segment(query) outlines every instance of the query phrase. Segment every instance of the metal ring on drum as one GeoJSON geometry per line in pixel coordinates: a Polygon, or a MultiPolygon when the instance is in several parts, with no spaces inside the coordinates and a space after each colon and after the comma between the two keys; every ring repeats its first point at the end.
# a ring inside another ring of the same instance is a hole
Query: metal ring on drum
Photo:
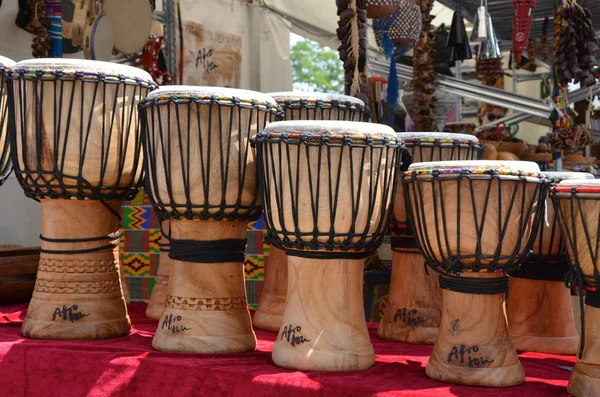
{"type": "MultiPolygon", "coordinates": [[[[399,180],[394,203],[394,213],[390,224],[392,259],[392,276],[387,304],[377,332],[379,338],[405,343],[433,344],[437,336],[441,312],[441,293],[436,272],[427,270],[423,256],[419,251],[414,235],[408,224],[402,182],[399,180]]],[[[484,147],[475,136],[464,134],[420,132],[395,134],[412,154],[412,162],[458,160],[476,160],[481,158],[484,147]]]]}
{"type": "Polygon", "coordinates": [[[163,232],[168,244],[170,262],[160,263],[159,267],[171,268],[162,314],[152,344],[158,351],[206,353],[228,353],[250,351],[255,348],[256,342],[247,305],[244,275],[247,223],[259,219],[261,212],[255,155],[251,147],[251,138],[271,122],[282,118],[281,110],[272,98],[257,92],[225,88],[184,86],[164,86],[153,92],[141,103],[140,110],[142,120],[146,178],[145,189],[162,225],[163,232]]]}
{"type": "Polygon", "coordinates": [[[569,394],[575,397],[597,396],[600,389],[600,263],[598,255],[600,244],[598,233],[600,229],[600,181],[596,179],[569,179],[562,181],[556,186],[551,189],[550,194],[570,261],[571,267],[569,280],[570,284],[578,287],[581,307],[581,341],[576,363],[571,374],[567,390],[569,394]],[[583,291],[585,289],[585,303],[583,291]]]}
{"type": "Polygon", "coordinates": [[[537,164],[531,162],[473,161],[445,161],[412,164],[402,178],[409,222],[428,265],[438,271],[443,302],[439,333],[425,373],[433,379],[452,384],[493,387],[505,387],[524,383],[525,376],[514,347],[511,342],[503,309],[505,295],[508,289],[507,272],[516,269],[525,259],[533,244],[544,208],[548,185],[546,177],[540,173],[537,164]]]}
{"type": "Polygon", "coordinates": [[[11,155],[16,178],[27,197],[40,201],[42,214],[40,261],[35,288],[22,329],[23,336],[36,339],[104,339],[127,335],[130,328],[119,272],[120,212],[121,202],[133,198],[141,188],[143,159],[138,119],[137,105],[155,86],[149,73],[133,67],[102,62],[68,59],[36,59],[19,62],[6,74],[12,87],[9,94],[10,106],[9,117],[15,133],[10,135],[11,155]]]}
{"type": "Polygon", "coordinates": [[[375,357],[365,322],[362,298],[364,258],[371,255],[380,244],[391,214],[391,206],[396,183],[402,145],[391,128],[376,124],[338,121],[286,121],[271,124],[256,137],[256,144],[266,223],[271,244],[286,251],[288,271],[287,301],[283,319],[272,353],[273,361],[280,367],[305,371],[344,371],[366,369],[374,365],[375,357]]]}

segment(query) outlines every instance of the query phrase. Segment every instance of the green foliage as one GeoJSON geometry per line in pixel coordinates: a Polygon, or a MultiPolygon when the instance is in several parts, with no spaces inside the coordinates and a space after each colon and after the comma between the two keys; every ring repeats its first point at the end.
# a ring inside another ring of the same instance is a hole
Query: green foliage
{"type": "Polygon", "coordinates": [[[296,42],[292,47],[290,52],[294,89],[306,91],[333,93],[344,94],[344,74],[342,62],[339,59],[338,52],[326,47],[320,46],[317,42],[305,39],[296,42]]]}

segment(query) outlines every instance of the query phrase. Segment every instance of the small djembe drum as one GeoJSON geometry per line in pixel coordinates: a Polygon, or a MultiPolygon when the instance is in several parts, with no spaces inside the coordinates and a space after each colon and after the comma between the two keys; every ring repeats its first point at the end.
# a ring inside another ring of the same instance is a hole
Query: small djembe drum
{"type": "Polygon", "coordinates": [[[402,145],[391,128],[376,124],[335,121],[287,121],[271,124],[257,136],[256,141],[262,187],[265,219],[272,245],[286,250],[288,269],[287,301],[283,321],[272,352],[274,363],[281,367],[306,371],[343,371],[370,368],[374,363],[375,357],[367,329],[363,306],[363,284],[364,260],[379,246],[390,217],[402,145]]]}
{"type": "Polygon", "coordinates": [[[40,261],[35,288],[22,329],[23,336],[38,339],[103,339],[127,335],[131,326],[120,282],[118,249],[121,201],[132,199],[138,191],[142,181],[142,157],[137,105],[155,86],[149,74],[134,67],[102,62],[65,59],[37,59],[17,63],[11,70],[10,121],[14,132],[11,136],[11,154],[16,177],[27,196],[41,202],[42,224],[40,261]]]}
{"type": "Polygon", "coordinates": [[[161,351],[207,353],[233,353],[253,350],[256,342],[247,305],[244,274],[247,223],[259,219],[261,211],[255,159],[249,139],[273,120],[281,117],[281,111],[271,97],[256,92],[224,88],[180,86],[165,86],[151,93],[140,107],[142,119],[146,177],[145,189],[160,221],[169,220],[169,229],[163,229],[170,244],[169,256],[172,262],[165,307],[152,343],[154,348],[161,351]]]}
{"type": "Polygon", "coordinates": [[[284,112],[284,117],[286,121],[293,120],[333,120],[356,121],[369,121],[370,116],[370,112],[362,100],[351,96],[344,95],[313,92],[280,92],[267,94],[273,97],[281,107],[284,112]]]}
{"type": "MultiPolygon", "coordinates": [[[[325,120],[368,121],[369,117],[368,109],[361,100],[353,97],[342,95],[314,93],[283,92],[270,94],[281,107],[287,120],[325,120]]],[[[267,264],[265,268],[265,279],[264,286],[258,301],[257,309],[253,318],[253,324],[255,328],[277,332],[281,326],[286,303],[288,277],[285,251],[271,245],[267,264]]]]}
{"type": "MultiPolygon", "coordinates": [[[[389,298],[377,334],[380,338],[405,343],[433,344],[436,340],[441,312],[441,291],[439,287],[437,273],[426,268],[424,257],[419,251],[413,233],[408,224],[402,183],[400,182],[397,188],[392,221],[390,225],[392,252],[392,277],[390,285],[389,298]]],[[[469,135],[445,133],[420,133],[398,133],[397,135],[412,153],[412,162],[460,160],[475,160],[481,158],[483,147],[475,136],[469,135]]]]}
{"type": "Polygon", "coordinates": [[[507,272],[519,266],[531,249],[543,210],[547,191],[547,180],[535,163],[526,162],[478,161],[450,161],[412,164],[403,177],[409,222],[416,235],[419,247],[428,265],[440,272],[439,278],[443,301],[439,332],[426,371],[428,377],[444,382],[464,385],[502,387],[521,384],[525,377],[515,349],[511,342],[503,307],[508,285],[507,272]]]}
{"type": "MultiPolygon", "coordinates": [[[[521,268],[510,273],[510,289],[507,304],[507,318],[512,341],[517,350],[555,354],[574,355],[580,342],[574,322],[570,289],[565,288],[565,280],[570,267],[557,220],[549,198],[547,204],[547,214],[538,228],[538,235],[533,246],[533,251],[521,268]]],[[[550,187],[566,179],[595,179],[592,174],[577,172],[543,172],[551,181],[550,187]]]]}
{"type": "Polygon", "coordinates": [[[579,286],[581,303],[583,307],[583,288],[585,288],[585,308],[582,320],[580,350],[577,361],[571,375],[568,386],[568,393],[575,397],[595,397],[600,396],[600,260],[598,254],[600,246],[599,232],[600,226],[600,180],[564,180],[551,190],[550,195],[552,199],[572,268],[573,283],[579,286]]]}
{"type": "Polygon", "coordinates": [[[15,65],[14,61],[8,58],[0,56],[0,186],[3,185],[12,170],[12,166],[10,160],[10,148],[8,136],[8,105],[9,101],[8,94],[8,74],[11,68],[15,65]]]}

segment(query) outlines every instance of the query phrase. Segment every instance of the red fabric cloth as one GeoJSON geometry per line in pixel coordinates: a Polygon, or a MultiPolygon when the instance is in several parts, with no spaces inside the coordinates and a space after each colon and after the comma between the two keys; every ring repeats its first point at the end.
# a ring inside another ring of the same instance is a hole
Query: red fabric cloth
{"type": "Polygon", "coordinates": [[[151,341],[158,322],[145,318],[146,304],[134,303],[128,306],[133,325],[130,335],[126,337],[99,341],[48,341],[24,339],[20,335],[20,327],[26,311],[26,305],[0,306],[0,396],[70,396],[244,396],[313,396],[342,397],[365,396],[492,396],[496,397],[507,396],[567,396],[566,387],[570,373],[557,366],[573,366],[575,358],[529,353],[521,354],[520,358],[527,377],[526,384],[506,389],[482,388],[448,385],[429,379],[425,374],[425,368],[432,346],[394,343],[378,339],[376,335],[377,324],[368,324],[377,357],[376,365],[369,370],[343,373],[306,373],[281,369],[272,363],[270,354],[276,334],[256,330],[258,341],[256,351],[249,353],[225,355],[168,354],[153,351],[151,341]]]}

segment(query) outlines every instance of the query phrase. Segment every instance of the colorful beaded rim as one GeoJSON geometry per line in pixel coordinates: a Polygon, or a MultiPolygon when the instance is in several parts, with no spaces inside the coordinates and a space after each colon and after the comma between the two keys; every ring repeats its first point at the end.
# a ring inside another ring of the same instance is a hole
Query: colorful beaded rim
{"type": "Polygon", "coordinates": [[[447,138],[418,138],[404,137],[402,139],[405,144],[414,143],[434,143],[438,142],[444,144],[452,144],[481,146],[483,144],[479,141],[475,141],[463,140],[447,138]]]}
{"type": "Polygon", "coordinates": [[[297,133],[288,133],[270,132],[268,133],[263,131],[256,135],[256,139],[266,139],[274,141],[297,141],[300,143],[310,141],[319,141],[325,143],[332,141],[337,142],[341,142],[345,144],[350,144],[354,142],[358,142],[370,144],[397,145],[401,145],[402,141],[395,137],[379,136],[375,136],[363,134],[358,134],[348,135],[336,133],[329,133],[325,132],[321,134],[297,133]]]}
{"type": "Polygon", "coordinates": [[[282,111],[278,104],[265,101],[258,101],[255,99],[243,99],[231,96],[207,95],[201,95],[187,94],[183,95],[169,94],[170,95],[159,96],[143,99],[140,104],[141,107],[148,107],[154,105],[162,105],[170,103],[176,103],[187,104],[193,102],[201,104],[207,104],[213,102],[218,102],[222,104],[226,103],[248,108],[260,108],[277,113],[281,113],[282,111]]]}
{"type": "Polygon", "coordinates": [[[472,169],[450,168],[445,169],[437,169],[415,170],[409,170],[403,173],[405,177],[423,175],[440,175],[438,174],[447,175],[455,174],[474,175],[492,175],[515,176],[528,177],[542,179],[547,179],[545,174],[541,173],[526,172],[518,170],[504,169],[472,169]]]}
{"type": "Polygon", "coordinates": [[[562,186],[558,185],[551,188],[553,190],[560,193],[600,193],[600,186],[572,186],[566,185],[568,186],[562,186]]]}
{"type": "Polygon", "coordinates": [[[45,69],[44,69],[12,68],[9,75],[14,81],[20,77],[31,79],[37,78],[51,80],[56,77],[60,78],[79,79],[93,81],[102,81],[106,80],[114,82],[136,83],[145,86],[157,88],[159,86],[151,80],[146,80],[139,77],[132,77],[120,74],[115,74],[99,72],[92,72],[80,70],[45,69]]]}
{"type": "Polygon", "coordinates": [[[309,98],[287,98],[285,99],[275,99],[277,103],[285,109],[286,106],[293,106],[298,105],[302,106],[311,105],[317,107],[317,106],[344,107],[357,110],[366,110],[368,106],[355,102],[332,99],[325,100],[321,99],[309,98]]]}

